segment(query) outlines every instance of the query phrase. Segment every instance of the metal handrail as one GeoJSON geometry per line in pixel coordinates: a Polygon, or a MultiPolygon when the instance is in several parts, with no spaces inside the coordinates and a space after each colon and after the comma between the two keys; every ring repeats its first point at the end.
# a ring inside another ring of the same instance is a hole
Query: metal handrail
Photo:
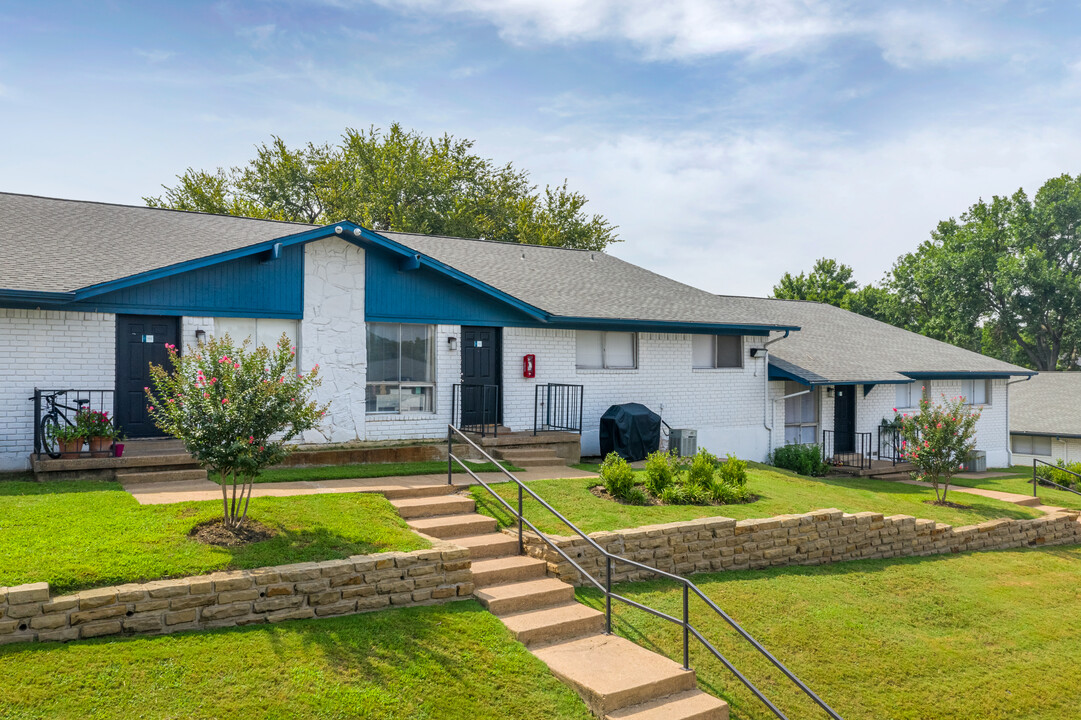
{"type": "Polygon", "coordinates": [[[498,428],[500,411],[499,386],[463,382],[452,385],[452,424],[464,430],[479,433],[482,437],[486,437],[490,428],[494,437],[498,437],[498,428]],[[469,391],[474,399],[479,391],[480,397],[480,424],[466,422],[465,413],[466,395],[469,391]],[[489,415],[493,416],[489,423],[489,415]]]}
{"type": "Polygon", "coordinates": [[[1081,492],[1072,488],[1061,485],[1049,479],[1037,477],[1037,463],[1049,466],[1055,470],[1067,473],[1081,480],[1081,475],[1065,468],[1034,458],[1033,461],[1033,477],[1032,481],[1033,487],[1033,497],[1037,497],[1037,488],[1038,484],[1051,485],[1061,490],[1079,495],[1081,495],[1081,492]]]}
{"type": "Polygon", "coordinates": [[[467,436],[452,425],[448,425],[447,437],[448,449],[448,484],[453,484],[452,473],[455,461],[494,497],[518,520],[518,535],[519,553],[524,555],[524,526],[528,526],[541,540],[554,550],[605,595],[605,634],[612,633],[611,603],[614,599],[681,626],[683,631],[683,668],[689,670],[689,641],[691,634],[749,690],[781,720],[788,720],[787,716],[775,705],[689,622],[689,598],[691,591],[779,670],[834,720],[843,720],[835,711],[687,578],[617,555],[606,550],[550,505],[467,436]],[[683,589],[683,618],[677,618],[613,592],[611,588],[613,562],[623,563],[652,573],[681,584],[683,589]],[[550,538],[524,517],[523,503],[524,493],[528,494],[604,557],[606,564],[605,580],[603,584],[584,569],[550,538]],[[517,511],[458,457],[453,454],[453,441],[455,434],[488,461],[496,465],[507,478],[516,484],[518,492],[518,506],[517,511]]]}

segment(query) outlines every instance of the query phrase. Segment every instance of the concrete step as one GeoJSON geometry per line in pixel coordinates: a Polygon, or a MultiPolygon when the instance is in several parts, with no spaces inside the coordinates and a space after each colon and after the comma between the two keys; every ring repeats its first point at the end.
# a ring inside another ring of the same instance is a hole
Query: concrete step
{"type": "Polygon", "coordinates": [[[1020,506],[1035,507],[1039,506],[1043,504],[1041,499],[1037,497],[1026,497],[1023,499],[1011,499],[1006,501],[1020,506]]]}
{"type": "Polygon", "coordinates": [[[483,587],[545,577],[547,570],[547,564],[544,560],[523,556],[511,556],[490,559],[473,562],[471,568],[474,583],[476,587],[483,587]]]}
{"type": "Polygon", "coordinates": [[[605,720],[728,720],[729,708],[727,703],[699,690],[693,690],[621,709],[607,715],[605,720]]]}
{"type": "Polygon", "coordinates": [[[398,499],[389,501],[397,509],[402,518],[409,519],[414,518],[471,513],[475,512],[475,502],[470,498],[459,495],[444,495],[442,496],[398,499]]]}
{"type": "Polygon", "coordinates": [[[182,469],[178,470],[160,470],[154,471],[132,470],[116,470],[116,480],[124,484],[140,484],[174,482],[200,480],[207,480],[207,472],[203,469],[182,469]]]}
{"type": "Polygon", "coordinates": [[[426,517],[410,520],[406,523],[415,530],[442,539],[447,539],[465,536],[473,536],[485,533],[494,533],[498,528],[498,522],[493,518],[475,513],[433,517],[426,517]]]}
{"type": "Polygon", "coordinates": [[[478,601],[491,612],[499,616],[574,602],[574,586],[551,578],[524,581],[475,589],[474,594],[478,601]]]}
{"type": "Polygon", "coordinates": [[[517,539],[502,533],[489,533],[481,535],[457,537],[453,539],[453,544],[470,549],[471,560],[475,563],[479,560],[490,558],[503,557],[518,554],[518,543],[517,539]]]}
{"type": "Polygon", "coordinates": [[[426,498],[449,495],[459,492],[463,487],[450,485],[443,483],[439,484],[396,487],[389,487],[378,490],[389,500],[395,500],[417,498],[426,498]]]}
{"type": "Polygon", "coordinates": [[[613,635],[593,635],[533,649],[533,653],[544,662],[554,674],[575,690],[595,715],[602,718],[623,709],[696,689],[696,677],[693,671],[683,669],[678,663],[645,649],[626,639],[613,635]]]}
{"type": "Polygon", "coordinates": [[[515,636],[518,641],[528,646],[564,641],[574,638],[603,632],[605,621],[603,613],[576,602],[572,602],[568,604],[501,616],[503,623],[515,636]]]}
{"type": "Polygon", "coordinates": [[[545,467],[565,465],[565,460],[552,452],[530,451],[519,453],[502,452],[503,460],[509,463],[522,468],[539,467],[545,467]]]}

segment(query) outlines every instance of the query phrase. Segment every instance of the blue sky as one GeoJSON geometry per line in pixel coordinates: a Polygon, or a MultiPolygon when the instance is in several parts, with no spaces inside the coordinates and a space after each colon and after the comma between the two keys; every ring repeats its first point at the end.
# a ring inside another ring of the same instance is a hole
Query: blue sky
{"type": "Polygon", "coordinates": [[[568,182],[591,198],[590,208],[618,223],[623,241],[610,252],[686,282],[720,293],[764,295],[783,272],[807,269],[818,256],[834,256],[854,266],[861,282],[878,280],[899,254],[915,247],[941,219],[957,215],[978,198],[1036,188],[1050,176],[1081,171],[1081,11],[1077,6],[1034,2],[855,3],[778,0],[711,2],[704,0],[293,0],[250,2],[9,2],[0,7],[0,190],[136,204],[190,166],[209,169],[246,162],[254,145],[277,133],[291,144],[334,141],[346,127],[386,126],[395,121],[429,134],[449,133],[474,139],[480,153],[530,170],[537,184],[568,182]]]}

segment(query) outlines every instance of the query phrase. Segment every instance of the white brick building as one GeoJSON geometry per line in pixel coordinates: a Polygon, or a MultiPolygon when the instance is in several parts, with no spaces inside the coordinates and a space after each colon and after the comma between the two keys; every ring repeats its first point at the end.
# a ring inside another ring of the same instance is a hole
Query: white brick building
{"type": "Polygon", "coordinates": [[[480,417],[515,431],[534,431],[535,418],[560,409],[548,407],[547,387],[581,386],[580,419],[584,454],[600,452],[599,417],[613,403],[638,402],[659,413],[671,427],[697,429],[699,446],[760,461],[785,441],[821,442],[825,433],[871,434],[895,403],[895,388],[934,375],[933,383],[986,381],[990,400],[980,427],[980,442],[994,464],[1006,464],[1006,378],[1027,371],[821,305],[711,295],[601,253],[367,230],[346,222],[324,227],[0,194],[0,245],[7,261],[0,271],[0,470],[24,469],[35,446],[34,390],[102,390],[103,405],[132,438],[157,433],[146,417],[143,392],[149,363],[165,361],[164,342],[193,346],[208,335],[227,333],[263,344],[286,333],[296,341],[300,368],[321,367],[320,399],[331,403],[323,428],[304,437],[309,443],[440,438],[451,421],[480,417]],[[847,425],[837,423],[835,406],[850,393],[857,398],[847,425]],[[52,260],[59,248],[80,262],[58,266],[52,260]],[[477,386],[492,389],[482,399],[471,394],[477,386]]]}
{"type": "Polygon", "coordinates": [[[1010,438],[1014,464],[1031,466],[1034,460],[1051,464],[1081,462],[1081,372],[1043,372],[1027,381],[1014,383],[1011,387],[1010,423],[1010,438]]]}

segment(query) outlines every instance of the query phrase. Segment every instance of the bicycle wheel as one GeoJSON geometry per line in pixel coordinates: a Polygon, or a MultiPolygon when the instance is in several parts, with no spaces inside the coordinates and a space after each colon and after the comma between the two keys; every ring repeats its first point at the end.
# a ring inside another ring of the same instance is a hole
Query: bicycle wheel
{"type": "Polygon", "coordinates": [[[57,415],[53,414],[47,414],[41,419],[39,428],[42,450],[54,459],[59,459],[61,454],[57,440],[56,435],[61,426],[57,415]]]}

